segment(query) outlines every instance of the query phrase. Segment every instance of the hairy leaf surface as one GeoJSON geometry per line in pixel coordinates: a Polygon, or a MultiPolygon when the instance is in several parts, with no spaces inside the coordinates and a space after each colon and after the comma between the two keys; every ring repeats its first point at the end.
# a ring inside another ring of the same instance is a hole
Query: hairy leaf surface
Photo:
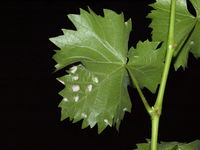
{"type": "MultiPolygon", "coordinates": [[[[175,58],[174,68],[175,67],[176,71],[181,65],[184,69],[187,65],[188,55],[191,51],[196,58],[200,57],[200,36],[199,38],[200,32],[200,9],[199,11],[200,1],[198,0],[190,0],[195,9],[197,16],[194,16],[188,11],[187,6],[186,0],[177,0],[176,12],[175,29],[175,41],[176,45],[174,45],[176,48],[174,56],[175,58]]],[[[171,0],[157,0],[156,3],[150,5],[156,10],[152,10],[148,17],[152,19],[152,23],[150,25],[151,28],[153,28],[152,35],[154,37],[152,37],[154,41],[164,41],[163,46],[163,56],[165,55],[167,38],[168,38],[169,19],[170,15],[170,8],[171,0]]]]}

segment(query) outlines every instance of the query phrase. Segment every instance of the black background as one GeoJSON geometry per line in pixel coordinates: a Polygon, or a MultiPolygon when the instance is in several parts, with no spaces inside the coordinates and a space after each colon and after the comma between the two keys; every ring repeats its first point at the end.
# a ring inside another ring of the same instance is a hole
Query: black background
{"type": "MultiPolygon", "coordinates": [[[[98,135],[96,127],[92,129],[89,128],[82,130],[80,123],[73,124],[67,120],[60,122],[60,110],[57,106],[62,98],[57,93],[64,87],[54,79],[64,73],[61,72],[53,74],[55,62],[51,58],[54,53],[53,51],[56,47],[47,39],[62,34],[60,28],[74,28],[72,24],[67,18],[67,14],[74,13],[79,13],[79,8],[87,9],[89,5],[97,14],[102,14],[102,9],[106,8],[114,10],[119,13],[124,12],[126,19],[132,18],[133,24],[133,30],[131,34],[129,45],[135,45],[138,40],[144,40],[150,37],[151,29],[147,28],[150,20],[144,18],[151,9],[146,5],[154,1],[137,0],[131,1],[69,1],[65,1],[19,1],[21,2],[8,1],[0,4],[0,42],[0,62],[1,70],[0,74],[1,100],[0,110],[1,116],[1,134],[2,138],[0,146],[1,150],[45,150],[50,149],[59,150],[63,149],[70,150],[79,150],[80,148],[90,150],[106,150],[110,149],[125,150],[132,150],[137,142],[144,142],[146,138],[150,138],[150,134],[151,126],[149,117],[144,108],[140,100],[136,90],[130,91],[133,103],[132,114],[127,113],[121,125],[119,133],[113,128],[107,128],[102,134],[98,135]]],[[[200,75],[200,60],[197,61],[191,54],[188,63],[188,68],[184,72],[181,68],[176,72],[171,68],[169,80],[166,90],[164,105],[160,125],[159,140],[187,142],[200,138],[200,111],[199,107],[200,101],[199,95],[200,75]]],[[[152,104],[155,97],[145,90],[145,94],[149,97],[152,104]]]]}

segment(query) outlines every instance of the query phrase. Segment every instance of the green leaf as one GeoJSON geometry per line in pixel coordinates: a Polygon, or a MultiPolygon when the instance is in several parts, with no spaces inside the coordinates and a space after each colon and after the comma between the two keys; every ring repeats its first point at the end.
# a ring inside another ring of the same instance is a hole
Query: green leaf
{"type": "Polygon", "coordinates": [[[53,38],[49,39],[62,50],[56,50],[56,54],[53,57],[58,64],[56,66],[57,70],[58,70],[72,63],[79,61],[83,62],[85,61],[89,61],[103,63],[111,63],[124,64],[126,63],[126,59],[128,48],[128,42],[129,34],[131,30],[131,20],[124,22],[124,18],[123,14],[118,15],[114,12],[110,10],[104,9],[104,17],[96,15],[93,11],[89,9],[90,13],[84,10],[80,9],[80,15],[71,14],[67,16],[73,23],[78,31],[62,29],[64,34],[60,36],[53,38]]]}
{"type": "Polygon", "coordinates": [[[179,144],[183,144],[182,143],[174,142],[160,142],[162,143],[158,144],[158,150],[179,150],[177,149],[179,144]]]}
{"type": "MultiPolygon", "coordinates": [[[[106,70],[102,72],[96,72],[99,70],[94,68],[90,71],[81,65],[73,66],[69,74],[57,79],[67,86],[59,93],[63,98],[63,99],[59,106],[62,108],[62,120],[69,117],[74,123],[84,118],[83,124],[83,128],[88,127],[86,126],[94,127],[95,124],[98,123],[98,129],[99,133],[109,125],[110,126],[116,124],[118,129],[121,119],[122,121],[125,111],[131,112],[131,104],[129,98],[127,87],[128,82],[126,82],[127,78],[127,73],[124,68],[117,65],[108,64],[102,68],[106,70]]],[[[101,68],[100,64],[98,65],[92,66],[98,68],[97,67],[101,68]]],[[[86,64],[89,65],[94,65],[92,64],[86,64]]]]}
{"type": "Polygon", "coordinates": [[[164,64],[162,58],[162,51],[159,49],[157,49],[159,42],[149,42],[148,40],[144,42],[138,42],[137,47],[135,48],[132,47],[129,52],[129,61],[127,65],[130,66],[131,72],[135,77],[138,82],[140,87],[144,87],[148,88],[151,92],[155,93],[158,85],[160,83],[161,77],[163,70],[164,64]]]}
{"type": "Polygon", "coordinates": [[[133,150],[150,150],[150,146],[152,146],[150,144],[151,140],[147,139],[146,138],[147,142],[148,143],[140,143],[136,144],[137,147],[138,148],[133,150]]]}
{"type": "MultiPolygon", "coordinates": [[[[200,140],[195,140],[197,141],[194,141],[190,143],[186,143],[172,142],[162,142],[158,144],[158,150],[199,150],[200,148],[200,140]]],[[[147,143],[143,143],[137,144],[137,149],[134,150],[150,150],[151,143],[149,142],[147,143]]]]}
{"type": "MultiPolygon", "coordinates": [[[[177,148],[178,142],[168,142],[164,143],[158,144],[158,150],[180,150],[178,149],[177,148]]],[[[149,143],[139,143],[141,144],[137,144],[137,149],[134,150],[151,150],[151,144],[149,143]]]]}
{"type": "Polygon", "coordinates": [[[179,146],[178,145],[178,150],[199,150],[200,148],[200,140],[196,140],[192,142],[187,144],[183,144],[179,146]]]}
{"type": "MultiPolygon", "coordinates": [[[[196,17],[191,14],[190,13],[187,8],[187,5],[186,0],[177,0],[176,14],[175,27],[175,39],[176,47],[174,56],[175,58],[174,66],[176,70],[180,67],[182,66],[183,68],[187,67],[187,63],[188,57],[189,52],[192,52],[195,57],[200,57],[200,36],[199,38],[200,32],[200,4],[199,0],[190,0],[194,7],[196,11],[197,16],[196,17]]],[[[147,17],[152,19],[152,23],[150,25],[151,28],[153,28],[152,35],[153,40],[156,41],[163,41],[163,55],[165,55],[167,38],[168,38],[169,19],[170,13],[170,8],[171,0],[157,0],[156,3],[150,5],[156,10],[152,10],[150,14],[147,17]]]]}
{"type": "Polygon", "coordinates": [[[140,87],[147,87],[150,91],[155,92],[157,87],[160,82],[163,66],[162,51],[157,48],[160,42],[151,42],[147,41],[138,43],[137,48],[131,48],[128,53],[128,40],[131,29],[131,21],[124,22],[124,18],[123,14],[117,14],[110,10],[104,10],[104,17],[96,15],[91,9],[89,12],[80,9],[80,15],[68,15],[69,18],[75,26],[77,30],[63,30],[64,35],[63,35],[49,39],[60,48],[53,57],[57,63],[56,68],[57,70],[76,62],[81,62],[82,65],[72,67],[72,68],[68,75],[64,76],[58,79],[66,86],[60,93],[63,99],[59,106],[61,107],[62,114],[61,119],[63,120],[69,117],[74,123],[83,119],[82,127],[84,128],[88,126],[93,127],[97,124],[99,133],[103,131],[108,125],[113,127],[115,124],[118,130],[120,123],[124,116],[125,111],[131,112],[131,104],[127,88],[129,81],[129,77],[126,69],[126,65],[130,68],[131,72],[135,77],[140,87]],[[99,82],[97,83],[94,82],[94,77],[99,82]],[[129,59],[129,61],[127,65],[127,55],[129,59]]]}
{"type": "Polygon", "coordinates": [[[77,30],[63,30],[64,35],[49,39],[60,48],[53,57],[57,63],[56,68],[58,70],[70,64],[81,61],[82,65],[72,67],[68,74],[58,79],[66,86],[60,93],[63,99],[59,106],[61,107],[62,113],[61,119],[63,120],[69,117],[74,123],[83,119],[82,127],[84,128],[88,126],[93,127],[97,124],[99,133],[103,131],[108,125],[112,126],[116,124],[116,127],[119,128],[120,123],[124,116],[125,111],[131,112],[131,104],[127,89],[128,83],[129,83],[128,76],[125,66],[127,61],[128,43],[129,34],[131,30],[131,20],[124,22],[124,18],[123,14],[117,14],[110,10],[104,9],[104,17],[95,14],[92,10],[87,11],[80,9],[80,15],[76,15],[72,14],[68,15],[69,18],[75,26],[77,30]]]}

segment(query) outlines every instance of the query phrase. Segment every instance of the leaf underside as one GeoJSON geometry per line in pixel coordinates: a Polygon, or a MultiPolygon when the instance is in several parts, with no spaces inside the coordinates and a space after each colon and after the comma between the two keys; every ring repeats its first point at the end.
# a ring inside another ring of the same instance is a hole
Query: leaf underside
{"type": "MultiPolygon", "coordinates": [[[[174,56],[175,62],[174,61],[174,66],[176,70],[180,67],[183,67],[184,70],[186,66],[187,68],[187,63],[189,52],[191,52],[196,58],[200,58],[200,36],[199,38],[200,32],[200,1],[198,0],[190,0],[190,1],[194,7],[197,15],[195,16],[194,16],[189,12],[187,8],[187,4],[186,0],[177,0],[176,12],[175,29],[175,44],[174,46],[176,47],[174,56]]],[[[147,17],[152,19],[152,24],[151,22],[150,26],[153,30],[152,33],[152,37],[154,41],[163,41],[162,47],[164,56],[166,52],[166,44],[168,36],[169,21],[171,0],[157,0],[155,3],[150,5],[151,6],[156,10],[151,10],[151,12],[147,17]]]]}
{"type": "Polygon", "coordinates": [[[131,20],[126,21],[125,23],[123,14],[118,14],[110,10],[104,9],[104,17],[97,15],[89,8],[89,12],[81,9],[80,11],[80,15],[71,14],[67,16],[75,26],[77,30],[69,30],[63,29],[63,35],[49,39],[61,50],[56,50],[53,58],[57,63],[55,67],[57,71],[75,62],[81,62],[81,65],[75,66],[72,67],[65,76],[58,78],[66,87],[59,93],[63,98],[59,106],[61,109],[61,120],[68,118],[74,122],[82,120],[82,128],[89,127],[87,126],[94,127],[97,123],[98,127],[98,132],[100,133],[108,126],[112,126],[116,125],[117,129],[118,129],[125,112],[131,112],[131,104],[127,88],[130,79],[125,66],[128,66],[138,82],[141,88],[144,87],[155,93],[157,87],[160,82],[161,73],[163,68],[163,63],[160,57],[161,53],[160,49],[157,49],[159,42],[153,42],[147,41],[139,43],[136,48],[131,48],[128,53],[128,44],[129,34],[131,30],[131,20]],[[129,61],[127,65],[127,57],[129,61]]]}

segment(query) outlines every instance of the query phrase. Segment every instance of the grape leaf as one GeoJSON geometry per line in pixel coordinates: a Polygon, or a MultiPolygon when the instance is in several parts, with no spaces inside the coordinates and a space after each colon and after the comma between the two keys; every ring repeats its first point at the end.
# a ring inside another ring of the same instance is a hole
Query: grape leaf
{"type": "Polygon", "coordinates": [[[131,19],[124,23],[124,18],[123,14],[117,14],[110,10],[104,9],[104,17],[96,15],[93,11],[89,9],[89,12],[81,9],[79,15],[72,14],[68,15],[69,18],[75,26],[77,30],[69,30],[63,29],[63,35],[49,39],[60,48],[53,57],[57,63],[56,68],[58,70],[75,62],[79,62],[83,65],[73,66],[70,71],[66,71],[70,74],[58,78],[66,87],[59,93],[63,98],[63,99],[59,106],[62,112],[61,121],[69,117],[74,123],[83,119],[82,127],[84,128],[88,126],[93,127],[97,124],[98,126],[98,132],[100,133],[108,126],[116,125],[118,130],[120,123],[124,116],[125,111],[131,112],[131,104],[127,88],[129,82],[129,78],[126,67],[128,66],[141,87],[145,87],[154,93],[159,83],[163,67],[163,63],[160,57],[161,51],[156,49],[159,43],[160,42],[151,42],[147,41],[139,43],[136,49],[132,48],[128,51],[128,40],[131,29],[131,19]],[[127,65],[127,57],[129,54],[129,62],[127,65]]]}
{"type": "Polygon", "coordinates": [[[130,66],[131,72],[137,80],[141,88],[144,87],[148,88],[151,92],[155,93],[158,85],[160,82],[163,69],[164,65],[162,58],[162,52],[159,48],[158,50],[157,48],[160,42],[151,42],[147,40],[148,41],[142,42],[138,42],[136,49],[132,47],[129,52],[129,61],[127,65],[130,66]]]}
{"type": "Polygon", "coordinates": [[[187,144],[188,143],[184,144],[183,144],[178,147],[179,149],[177,150],[199,150],[200,148],[200,140],[196,140],[192,142],[187,144]]]}
{"type": "MultiPolygon", "coordinates": [[[[177,142],[167,142],[159,144],[158,145],[158,150],[180,150],[178,148],[178,144],[180,143],[177,142]]],[[[139,143],[141,144],[137,144],[137,149],[134,150],[151,150],[151,144],[149,143],[139,143]]]]}
{"type": "Polygon", "coordinates": [[[62,108],[62,120],[69,117],[74,123],[84,118],[82,125],[83,128],[89,126],[92,128],[98,122],[98,133],[102,132],[108,125],[111,126],[116,123],[118,129],[119,128],[120,122],[123,119],[125,111],[131,111],[131,105],[128,94],[127,90],[127,86],[128,82],[126,82],[127,78],[127,74],[126,70],[122,67],[118,66],[119,65],[108,64],[102,68],[102,64],[93,66],[96,67],[89,70],[81,65],[77,66],[73,66],[69,74],[57,79],[67,86],[59,93],[63,98],[63,99],[59,106],[62,108]],[[94,68],[100,68],[105,70],[102,72],[95,72],[99,70],[94,68]]]}
{"type": "Polygon", "coordinates": [[[110,10],[104,9],[104,17],[99,16],[94,13],[91,9],[89,9],[90,13],[84,10],[80,9],[80,15],[71,14],[67,16],[73,23],[78,31],[62,29],[64,34],[60,36],[53,38],[49,39],[62,50],[56,50],[56,54],[53,57],[58,64],[55,66],[58,70],[68,65],[78,61],[84,62],[85,60],[88,61],[103,63],[115,63],[121,65],[126,63],[126,59],[128,48],[128,42],[129,34],[131,30],[131,19],[124,23],[124,18],[123,14],[118,15],[114,12],[110,10]]]}
{"type": "MultiPolygon", "coordinates": [[[[200,140],[195,140],[195,141],[188,143],[171,142],[164,142],[158,143],[158,150],[199,150],[200,148],[200,140]]],[[[147,143],[143,143],[137,144],[137,149],[134,150],[150,150],[150,147],[151,143],[149,142],[147,143]]]]}
{"type": "MultiPolygon", "coordinates": [[[[176,47],[174,56],[175,58],[174,66],[176,70],[180,67],[182,66],[183,68],[187,67],[187,63],[188,57],[189,52],[193,53],[193,54],[196,58],[200,57],[200,36],[199,38],[200,32],[200,1],[198,0],[190,0],[194,7],[197,15],[196,17],[191,14],[190,13],[187,8],[187,5],[186,0],[177,0],[176,12],[175,29],[175,39],[176,47]]],[[[171,0],[158,0],[153,4],[150,5],[156,10],[152,10],[150,14],[147,17],[152,19],[152,23],[149,26],[153,29],[152,34],[153,41],[163,41],[163,55],[165,55],[167,38],[168,38],[169,19],[170,13],[170,8],[171,0]]]]}
{"type": "Polygon", "coordinates": [[[102,132],[108,125],[111,126],[116,125],[118,129],[120,123],[123,118],[125,111],[131,112],[131,104],[127,89],[128,81],[128,75],[125,67],[124,67],[127,61],[128,43],[129,34],[131,30],[131,19],[124,23],[124,18],[123,14],[117,14],[110,10],[104,9],[104,17],[96,15],[90,8],[88,12],[81,9],[79,15],[72,14],[68,15],[69,18],[75,26],[77,30],[63,30],[64,35],[49,39],[60,48],[53,57],[57,63],[55,67],[59,70],[66,66],[75,62],[81,62],[83,66],[73,66],[69,74],[58,79],[67,86],[59,94],[64,97],[59,106],[62,108],[62,113],[61,120],[65,119],[69,117],[74,122],[76,122],[83,119],[82,127],[84,128],[88,126],[92,127],[96,124],[98,124],[98,133],[102,132]]]}

